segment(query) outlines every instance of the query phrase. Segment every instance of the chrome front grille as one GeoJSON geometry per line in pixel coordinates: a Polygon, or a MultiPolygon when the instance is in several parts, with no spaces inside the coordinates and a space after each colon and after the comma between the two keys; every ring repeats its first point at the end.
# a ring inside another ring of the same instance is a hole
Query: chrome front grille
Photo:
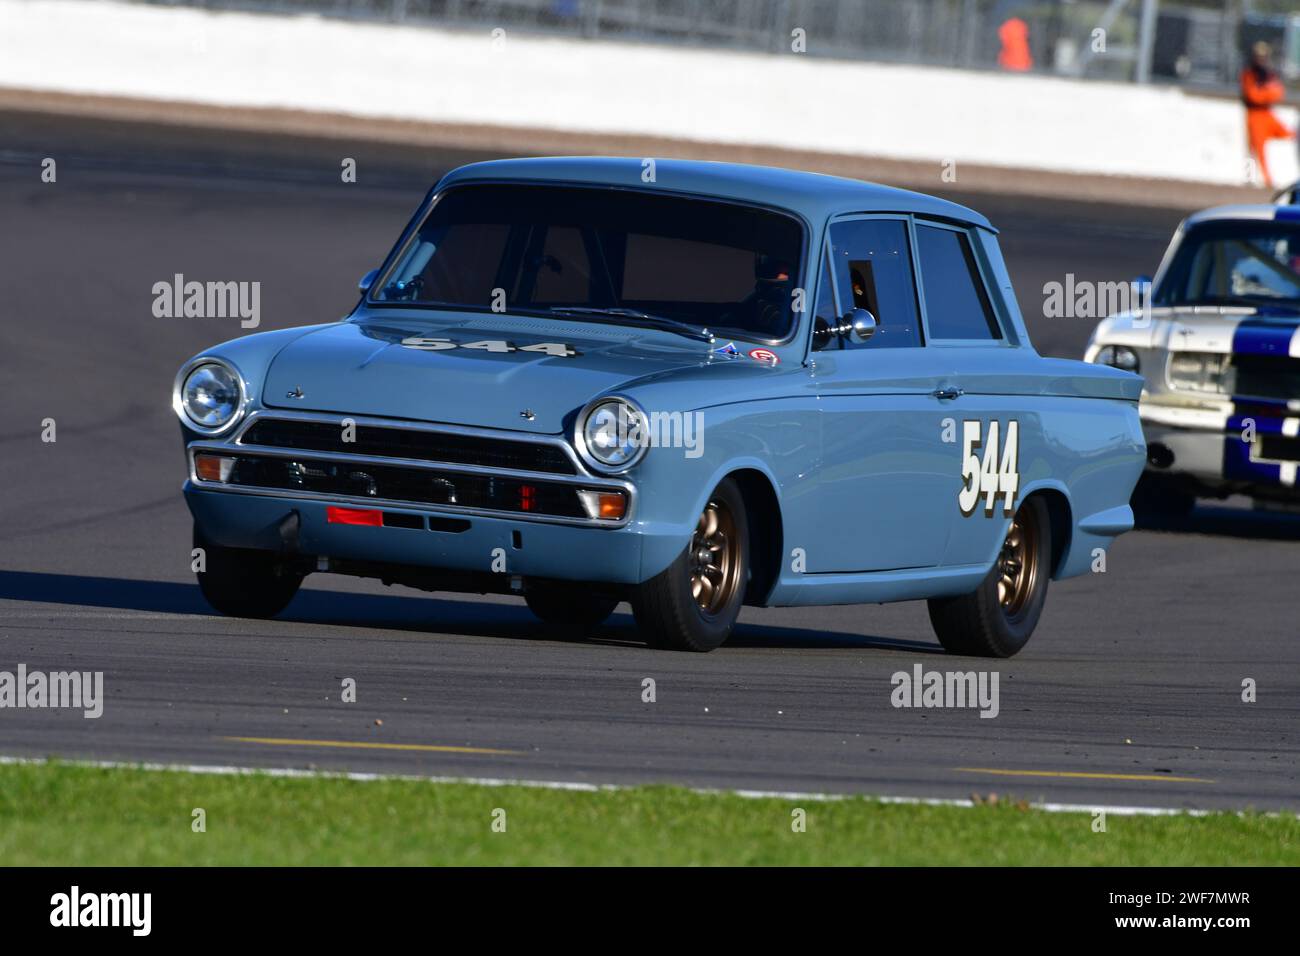
{"type": "Polygon", "coordinates": [[[189,446],[191,484],[198,488],[251,494],[514,518],[621,528],[631,519],[636,489],[624,480],[588,474],[564,440],[554,436],[522,437],[506,432],[348,416],[275,412],[254,412],[230,440],[193,442],[189,446]],[[584,503],[592,493],[622,495],[624,506],[622,517],[592,517],[584,503]],[[197,456],[226,458],[220,474],[199,475],[197,456]]]}
{"type": "Polygon", "coordinates": [[[241,434],[239,444],[349,455],[416,460],[478,466],[486,468],[573,475],[578,472],[573,460],[557,445],[464,433],[418,429],[389,424],[356,423],[350,441],[345,441],[341,417],[330,421],[303,420],[258,416],[241,434]]]}

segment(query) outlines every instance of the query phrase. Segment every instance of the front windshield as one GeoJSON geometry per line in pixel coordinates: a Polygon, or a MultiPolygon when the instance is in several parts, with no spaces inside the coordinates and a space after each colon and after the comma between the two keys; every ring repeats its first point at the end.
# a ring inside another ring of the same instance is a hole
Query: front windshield
{"type": "Polygon", "coordinates": [[[454,186],[437,200],[414,238],[385,277],[371,288],[371,302],[546,315],[568,319],[592,317],[643,325],[666,320],[717,333],[770,341],[784,338],[791,329],[804,233],[799,221],[786,214],[733,203],[614,188],[500,184],[454,186]]]}
{"type": "Polygon", "coordinates": [[[1155,304],[1168,306],[1205,304],[1212,305],[1277,306],[1300,309],[1300,225],[1270,220],[1209,222],[1192,227],[1184,237],[1154,297],[1155,304]]]}

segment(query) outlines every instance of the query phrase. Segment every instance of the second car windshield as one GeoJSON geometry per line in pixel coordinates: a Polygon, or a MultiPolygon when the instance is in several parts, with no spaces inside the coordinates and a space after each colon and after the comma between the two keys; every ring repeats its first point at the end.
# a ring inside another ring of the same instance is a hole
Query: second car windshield
{"type": "Polygon", "coordinates": [[[1222,305],[1278,304],[1300,308],[1300,228],[1295,224],[1273,221],[1226,221],[1205,223],[1188,229],[1155,295],[1155,304],[1168,306],[1201,304],[1222,305]]]}
{"type": "Polygon", "coordinates": [[[502,184],[475,184],[453,187],[437,200],[416,235],[382,281],[371,288],[374,302],[562,315],[604,314],[620,321],[667,319],[696,328],[766,340],[783,339],[792,327],[792,309],[803,245],[803,227],[792,216],[740,204],[613,188],[502,184]]]}

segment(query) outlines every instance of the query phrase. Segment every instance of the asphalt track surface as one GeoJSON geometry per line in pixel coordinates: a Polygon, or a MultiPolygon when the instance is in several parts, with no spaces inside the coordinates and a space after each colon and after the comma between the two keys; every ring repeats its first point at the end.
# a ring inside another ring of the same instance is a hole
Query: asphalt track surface
{"type": "MultiPolygon", "coordinates": [[[[946,797],[991,793],[1078,804],[1300,809],[1300,646],[1296,615],[1300,567],[1300,520],[1204,506],[1187,522],[1123,536],[1110,551],[1107,572],[1053,584],[1038,632],[1019,658],[994,664],[942,655],[922,604],[745,611],[732,642],[709,656],[649,651],[638,642],[625,606],[591,643],[550,640],[518,599],[430,595],[332,576],[314,576],[280,619],[259,622],[221,618],[208,610],[189,574],[190,520],[179,490],[184,466],[168,392],[177,366],[198,349],[241,333],[235,320],[153,318],[151,285],[172,276],[262,281],[263,329],[331,320],[351,309],[356,279],[380,260],[436,172],[478,156],[0,114],[0,669],[103,670],[107,697],[102,719],[56,710],[0,710],[0,754],[613,783],[676,782],[693,786],[946,797]],[[926,669],[996,668],[1000,675],[1000,716],[981,720],[975,711],[894,709],[891,674],[926,669]],[[337,172],[344,155],[359,160],[359,182],[344,186],[337,172]],[[57,158],[57,183],[40,182],[39,161],[57,158]],[[340,702],[341,680],[357,680],[358,702],[340,702]],[[57,442],[40,441],[42,419],[57,420],[57,442]],[[657,703],[641,702],[645,677],[656,680],[657,703]],[[1257,702],[1241,701],[1243,679],[1257,681],[1257,702]]],[[[1042,285],[1072,272],[1082,279],[1115,280],[1150,271],[1183,212],[960,193],[997,223],[1037,347],[1048,355],[1079,356],[1092,322],[1041,317],[1042,285]]]]}

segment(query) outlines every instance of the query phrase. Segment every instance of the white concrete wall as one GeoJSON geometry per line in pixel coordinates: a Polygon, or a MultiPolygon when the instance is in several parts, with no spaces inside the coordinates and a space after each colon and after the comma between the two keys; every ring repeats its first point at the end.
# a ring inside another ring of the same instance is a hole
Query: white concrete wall
{"type": "MultiPolygon", "coordinates": [[[[508,35],[495,41],[489,34],[327,20],[308,16],[279,17],[77,0],[0,0],[0,86],[250,107],[278,107],[413,120],[658,136],[727,144],[750,144],[909,160],[962,162],[1089,174],[1113,174],[1233,184],[1245,181],[1244,115],[1234,102],[1185,96],[1177,90],[919,67],[817,60],[795,54],[765,55],[508,35]]],[[[1276,149],[1275,179],[1298,173],[1292,146],[1276,149]]],[[[1282,119],[1294,126],[1295,111],[1286,110],[1282,119]]]]}

